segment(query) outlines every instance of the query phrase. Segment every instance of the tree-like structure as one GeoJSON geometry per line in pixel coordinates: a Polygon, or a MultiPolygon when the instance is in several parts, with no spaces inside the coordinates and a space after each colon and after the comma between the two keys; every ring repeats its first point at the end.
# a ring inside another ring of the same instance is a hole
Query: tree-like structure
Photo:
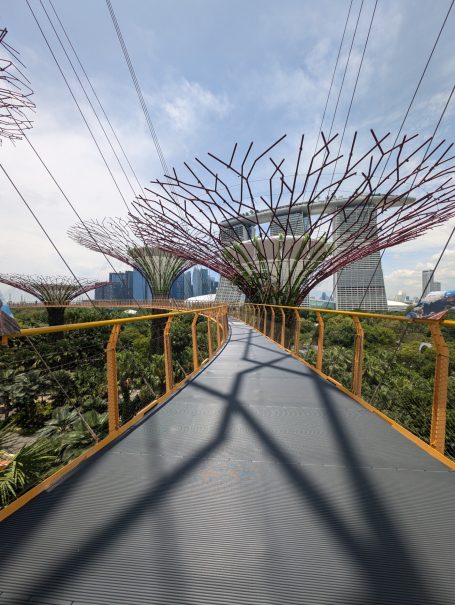
{"type": "Polygon", "coordinates": [[[87,279],[76,279],[66,276],[51,277],[47,276],[34,276],[18,274],[0,274],[0,282],[31,294],[46,306],[49,326],[60,325],[64,324],[64,317],[65,307],[69,305],[72,300],[85,293],[91,290],[108,285],[111,282],[97,282],[87,279]]]}
{"type": "MultiPolygon", "coordinates": [[[[120,218],[106,218],[102,221],[92,220],[76,224],[67,232],[71,238],[82,245],[94,251],[103,253],[116,259],[130,266],[140,272],[151,290],[154,299],[169,299],[170,290],[173,283],[183,272],[191,267],[194,263],[165,250],[160,246],[147,244],[133,233],[129,222],[120,218]]],[[[150,349],[152,353],[162,353],[163,347],[163,333],[166,321],[165,317],[162,321],[156,319],[152,324],[152,333],[150,343],[150,349]]],[[[158,313],[163,311],[158,309],[158,313]]]]}
{"type": "Polygon", "coordinates": [[[148,246],[145,242],[134,236],[129,222],[120,218],[106,218],[102,221],[92,220],[74,225],[68,232],[70,238],[82,245],[94,251],[103,253],[116,259],[132,267],[141,273],[156,299],[168,299],[171,287],[175,279],[183,272],[191,267],[193,263],[166,251],[157,246],[148,246]]]}
{"type": "Polygon", "coordinates": [[[20,60],[17,52],[4,40],[7,33],[7,29],[0,29],[0,139],[4,139],[14,140],[21,139],[24,131],[32,128],[32,123],[29,117],[30,111],[34,110],[35,106],[30,98],[33,92],[29,85],[29,81],[21,70],[18,64],[23,65],[20,60]]]}
{"type": "Polygon", "coordinates": [[[163,180],[153,180],[148,198],[139,198],[131,215],[135,233],[146,242],[197,264],[205,265],[234,283],[251,301],[290,305],[299,304],[318,283],[352,263],[385,248],[413,239],[455,215],[454,168],[451,146],[442,141],[436,145],[431,138],[418,143],[415,136],[405,136],[395,143],[389,143],[390,134],[379,137],[371,130],[371,141],[359,151],[356,133],[344,156],[340,154],[336,135],[328,139],[321,133],[322,143],[315,153],[306,156],[302,136],[293,168],[285,169],[285,159],[274,159],[271,154],[284,139],[285,135],[253,158],[253,142],[239,159],[237,143],[230,156],[224,160],[209,152],[207,161],[196,158],[196,165],[185,164],[186,176],[179,176],[175,170],[163,180]]]}

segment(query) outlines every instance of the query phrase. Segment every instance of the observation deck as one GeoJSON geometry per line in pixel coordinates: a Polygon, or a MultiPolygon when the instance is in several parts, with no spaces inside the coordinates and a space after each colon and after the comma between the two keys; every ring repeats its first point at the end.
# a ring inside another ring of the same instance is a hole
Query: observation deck
{"type": "Polygon", "coordinates": [[[76,470],[0,523],[0,604],[70,605],[185,604],[326,604],[362,605],[371,604],[448,605],[455,602],[455,506],[455,481],[451,469],[250,326],[233,319],[230,339],[212,362],[162,405],[100,452],[78,466],[76,470]]]}

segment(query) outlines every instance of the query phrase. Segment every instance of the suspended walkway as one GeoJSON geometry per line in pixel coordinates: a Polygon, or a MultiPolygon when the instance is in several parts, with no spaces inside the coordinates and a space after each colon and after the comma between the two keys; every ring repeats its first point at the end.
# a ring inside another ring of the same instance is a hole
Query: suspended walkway
{"type": "Polygon", "coordinates": [[[163,406],[148,415],[141,423],[0,524],[0,604],[92,605],[163,604],[266,604],[331,605],[404,604],[447,605],[455,603],[455,481],[450,469],[253,329],[234,320],[231,338],[218,357],[163,406]]]}

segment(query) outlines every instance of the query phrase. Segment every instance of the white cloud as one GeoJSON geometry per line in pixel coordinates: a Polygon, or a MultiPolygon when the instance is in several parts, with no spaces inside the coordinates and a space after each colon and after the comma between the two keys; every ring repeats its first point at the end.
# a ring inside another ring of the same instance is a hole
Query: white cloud
{"type": "Polygon", "coordinates": [[[205,88],[198,83],[183,79],[182,81],[170,83],[161,89],[159,93],[151,97],[153,107],[164,114],[164,118],[168,127],[181,134],[191,133],[205,125],[207,121],[224,118],[232,106],[225,95],[218,95],[205,88]]]}

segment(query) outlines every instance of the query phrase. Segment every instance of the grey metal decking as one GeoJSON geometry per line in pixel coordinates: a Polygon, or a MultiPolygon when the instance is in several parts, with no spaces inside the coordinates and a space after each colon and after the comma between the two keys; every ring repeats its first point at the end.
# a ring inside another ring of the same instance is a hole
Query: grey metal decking
{"type": "Polygon", "coordinates": [[[0,604],[98,605],[159,604],[278,604],[283,605],[455,604],[455,475],[404,437],[256,332],[238,322],[232,322],[232,338],[220,356],[165,405],[117,442],[85,463],[66,480],[34,500],[0,525],[0,604]]]}

